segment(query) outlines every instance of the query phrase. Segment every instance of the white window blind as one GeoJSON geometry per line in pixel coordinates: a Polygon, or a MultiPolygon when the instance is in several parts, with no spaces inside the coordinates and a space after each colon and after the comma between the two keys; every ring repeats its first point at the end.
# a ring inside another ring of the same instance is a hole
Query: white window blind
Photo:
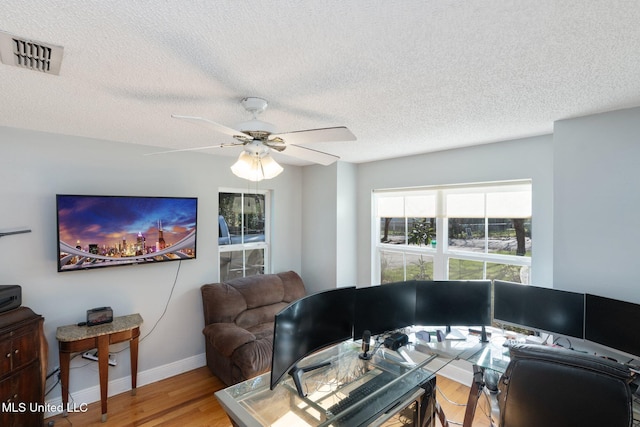
{"type": "Polygon", "coordinates": [[[461,188],[449,187],[441,187],[430,190],[415,190],[403,191],[401,195],[393,191],[377,193],[375,200],[376,214],[378,218],[432,218],[436,217],[463,218],[530,218],[532,214],[532,196],[531,183],[516,182],[518,183],[504,183],[461,188]],[[438,194],[442,196],[442,203],[438,204],[438,194]]]}
{"type": "Polygon", "coordinates": [[[466,193],[445,194],[446,206],[446,216],[452,218],[485,218],[485,197],[483,193],[474,193],[470,194],[466,193]]]}
{"type": "Polygon", "coordinates": [[[392,196],[384,195],[377,198],[376,204],[377,218],[432,218],[436,216],[436,194],[419,194],[421,195],[397,196],[392,196]]]}
{"type": "Polygon", "coordinates": [[[397,197],[379,197],[377,200],[377,217],[382,218],[397,218],[404,217],[404,197],[401,196],[397,197]]]}
{"type": "Polygon", "coordinates": [[[531,201],[531,189],[527,191],[497,192],[487,193],[486,206],[487,211],[485,215],[489,218],[530,218],[532,210],[531,201]]]}
{"type": "Polygon", "coordinates": [[[420,196],[409,196],[405,197],[405,216],[409,218],[431,218],[436,216],[436,195],[422,195],[420,196]]]}
{"type": "Polygon", "coordinates": [[[478,187],[461,192],[454,190],[449,191],[445,190],[445,216],[451,218],[530,218],[532,209],[531,196],[531,184],[519,184],[517,185],[506,185],[491,187],[478,187]]]}

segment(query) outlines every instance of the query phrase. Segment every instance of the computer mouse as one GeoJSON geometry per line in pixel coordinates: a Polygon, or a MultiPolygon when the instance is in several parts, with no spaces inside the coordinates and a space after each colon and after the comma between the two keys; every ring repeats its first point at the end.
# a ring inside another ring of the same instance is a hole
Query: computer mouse
{"type": "Polygon", "coordinates": [[[483,376],[483,380],[487,388],[492,394],[497,393],[498,389],[498,383],[500,376],[498,372],[488,369],[486,369],[483,376]]]}

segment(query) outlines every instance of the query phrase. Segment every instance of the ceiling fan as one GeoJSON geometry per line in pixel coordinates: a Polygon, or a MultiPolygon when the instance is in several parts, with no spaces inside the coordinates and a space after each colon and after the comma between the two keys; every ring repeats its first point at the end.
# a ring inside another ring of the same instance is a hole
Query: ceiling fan
{"type": "Polygon", "coordinates": [[[209,146],[174,150],[152,153],[157,154],[185,151],[201,150],[219,147],[227,147],[242,146],[244,149],[239,158],[237,163],[232,166],[233,173],[240,177],[254,181],[272,178],[282,172],[281,168],[270,155],[271,149],[289,156],[323,165],[329,165],[338,160],[338,156],[309,148],[303,144],[318,142],[349,141],[357,140],[352,132],[345,126],[295,131],[283,133],[275,133],[275,125],[258,119],[258,115],[267,108],[268,102],[264,99],[256,97],[246,97],[241,100],[242,106],[252,115],[252,119],[239,124],[236,129],[223,125],[202,117],[172,115],[173,118],[201,124],[206,124],[216,131],[226,134],[234,138],[234,142],[209,146]]]}

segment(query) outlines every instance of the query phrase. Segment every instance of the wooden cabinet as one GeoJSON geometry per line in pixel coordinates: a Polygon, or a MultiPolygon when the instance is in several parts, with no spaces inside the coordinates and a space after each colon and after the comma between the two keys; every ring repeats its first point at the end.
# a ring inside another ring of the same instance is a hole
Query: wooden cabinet
{"type": "Polygon", "coordinates": [[[43,332],[43,318],[25,306],[0,314],[0,426],[12,427],[17,426],[35,426],[42,425],[44,416],[44,395],[47,353],[47,347],[43,332]]]}

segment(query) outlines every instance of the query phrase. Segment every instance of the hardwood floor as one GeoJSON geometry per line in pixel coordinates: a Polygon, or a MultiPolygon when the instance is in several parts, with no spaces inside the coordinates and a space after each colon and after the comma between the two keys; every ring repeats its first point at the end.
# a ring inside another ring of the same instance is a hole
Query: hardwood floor
{"type": "Polygon", "coordinates": [[[79,427],[121,427],[138,426],[142,427],[161,426],[186,426],[228,427],[232,424],[214,396],[214,392],[224,388],[224,384],[216,377],[211,374],[206,366],[161,381],[138,388],[135,397],[128,392],[110,397],[108,401],[108,418],[105,424],[101,422],[100,402],[90,404],[86,413],[71,413],[66,418],[60,415],[45,419],[44,425],[47,426],[49,421],[54,421],[56,427],[74,426],[79,427]]]}
{"type": "MultiPolygon", "coordinates": [[[[87,413],[70,413],[68,417],[58,415],[45,420],[45,427],[52,420],[55,427],[73,426],[78,427],[151,427],[161,426],[200,427],[230,427],[231,424],[226,414],[214,396],[214,392],[224,387],[223,383],[216,377],[211,374],[206,366],[177,376],[138,388],[136,396],[132,396],[129,392],[110,397],[108,401],[108,419],[104,424],[100,420],[100,402],[89,404],[87,413]]],[[[445,412],[447,419],[461,423],[464,417],[465,407],[449,403],[447,399],[465,404],[469,391],[468,387],[439,376],[437,382],[439,390],[437,398],[445,412]]],[[[473,427],[486,427],[490,425],[483,409],[487,402],[483,398],[478,406],[473,427]]]]}

